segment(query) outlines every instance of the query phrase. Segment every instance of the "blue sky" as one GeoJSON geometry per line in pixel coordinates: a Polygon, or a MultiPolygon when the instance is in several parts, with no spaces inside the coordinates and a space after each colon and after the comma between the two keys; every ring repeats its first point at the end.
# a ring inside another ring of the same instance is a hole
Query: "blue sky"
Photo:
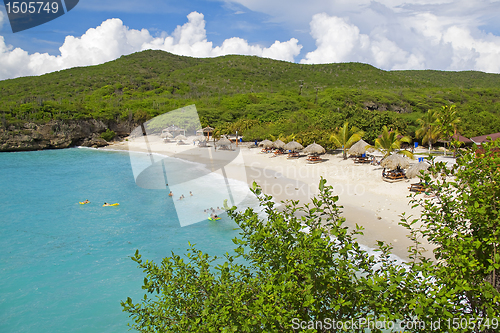
{"type": "Polygon", "coordinates": [[[37,27],[13,34],[4,7],[0,5],[0,79],[39,74],[76,66],[94,65],[115,59],[120,56],[147,49],[160,49],[178,54],[199,57],[212,57],[227,54],[248,54],[301,63],[363,62],[386,70],[409,69],[471,70],[500,73],[500,24],[498,18],[500,11],[500,0],[468,0],[460,1],[438,0],[393,0],[381,1],[359,0],[312,0],[306,1],[290,0],[286,2],[273,0],[202,0],[172,1],[146,0],[141,2],[128,0],[118,1],[81,0],[75,8],[61,17],[37,27]]]}

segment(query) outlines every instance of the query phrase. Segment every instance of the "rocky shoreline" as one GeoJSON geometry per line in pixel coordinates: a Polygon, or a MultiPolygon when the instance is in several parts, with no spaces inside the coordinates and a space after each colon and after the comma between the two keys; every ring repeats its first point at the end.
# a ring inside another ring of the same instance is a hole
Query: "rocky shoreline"
{"type": "Polygon", "coordinates": [[[112,121],[106,122],[99,120],[89,119],[87,120],[65,120],[51,121],[44,124],[29,122],[19,126],[10,125],[7,129],[0,127],[0,152],[28,151],[32,151],[48,149],[60,149],[78,146],[94,147],[94,148],[107,146],[109,143],[101,137],[102,133],[109,129],[116,133],[115,140],[128,136],[133,129],[139,125],[128,122],[118,122],[112,121]]]}

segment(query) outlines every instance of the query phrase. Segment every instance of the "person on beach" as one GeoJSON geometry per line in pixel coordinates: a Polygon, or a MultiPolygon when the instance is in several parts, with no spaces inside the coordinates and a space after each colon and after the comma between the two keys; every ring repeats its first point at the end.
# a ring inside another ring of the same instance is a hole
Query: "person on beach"
{"type": "Polygon", "coordinates": [[[189,194],[190,192],[190,196],[193,196],[192,192],[190,190],[189,194]]]}

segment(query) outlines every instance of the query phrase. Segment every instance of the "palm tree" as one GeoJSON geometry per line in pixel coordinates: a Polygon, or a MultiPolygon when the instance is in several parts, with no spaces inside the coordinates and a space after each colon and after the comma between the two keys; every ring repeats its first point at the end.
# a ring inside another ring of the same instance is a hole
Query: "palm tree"
{"type": "MultiPolygon", "coordinates": [[[[447,141],[451,140],[452,136],[456,134],[458,126],[461,120],[457,113],[455,105],[447,105],[442,107],[442,109],[437,118],[437,124],[444,137],[447,141]]],[[[445,151],[445,157],[446,155],[446,149],[445,151]]]]}
{"type": "Polygon", "coordinates": [[[347,150],[355,143],[360,140],[365,133],[354,126],[349,129],[348,126],[348,122],[345,122],[343,128],[337,129],[336,133],[332,134],[329,141],[333,142],[336,147],[342,147],[343,151],[343,158],[347,160],[347,150]]]}
{"type": "Polygon", "coordinates": [[[436,110],[428,110],[424,117],[417,119],[418,124],[419,122],[420,128],[416,132],[416,138],[422,138],[422,143],[427,143],[429,147],[429,155],[432,148],[432,144],[436,142],[440,138],[442,134],[441,130],[437,122],[438,118],[438,114],[436,110]]]}
{"type": "MultiPolygon", "coordinates": [[[[394,151],[400,148],[402,142],[411,143],[411,138],[408,136],[401,136],[397,130],[391,131],[384,125],[381,136],[375,140],[375,144],[374,148],[378,150],[384,154],[384,158],[390,155],[394,151]]],[[[406,150],[399,150],[398,153],[405,155],[411,158],[414,157],[412,153],[406,150]]]]}

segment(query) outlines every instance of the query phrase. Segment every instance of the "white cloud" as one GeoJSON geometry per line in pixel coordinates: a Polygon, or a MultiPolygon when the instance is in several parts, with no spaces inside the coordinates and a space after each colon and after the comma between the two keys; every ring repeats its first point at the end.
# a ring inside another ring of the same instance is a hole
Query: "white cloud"
{"type": "Polygon", "coordinates": [[[377,32],[371,36],[360,33],[360,29],[356,26],[350,23],[346,19],[333,16],[333,17],[324,13],[313,16],[311,23],[311,35],[316,41],[317,49],[306,54],[305,58],[301,60],[301,63],[311,64],[318,63],[347,62],[360,62],[369,63],[381,68],[394,68],[409,66],[421,68],[422,66],[418,56],[409,53],[403,50],[394,42],[385,37],[382,32],[377,32]]]}
{"type": "Polygon", "coordinates": [[[160,49],[177,54],[198,57],[212,57],[229,54],[241,54],[262,56],[280,60],[293,61],[295,56],[299,54],[302,47],[295,38],[285,42],[277,41],[268,48],[258,45],[250,45],[246,40],[236,37],[225,40],[221,46],[213,47],[212,42],[207,41],[206,36],[205,23],[203,14],[193,12],[188,15],[188,22],[176,28],[174,32],[169,36],[164,33],[164,37],[154,37],[145,29],[140,30],[130,29],[119,19],[108,19],[99,26],[88,30],[81,37],[67,36],[63,44],[59,49],[61,54],[57,56],[37,53],[29,54],[21,49],[6,45],[4,38],[0,35],[0,79],[12,78],[21,76],[38,75],[72,67],[94,65],[115,59],[121,56],[148,49],[160,49]]]}
{"type": "Polygon", "coordinates": [[[348,62],[352,61],[368,63],[383,69],[424,69],[429,68],[447,70],[476,70],[496,73],[500,73],[500,37],[471,28],[466,24],[460,23],[428,13],[423,13],[411,16],[404,15],[400,17],[395,16],[391,22],[376,27],[367,34],[361,33],[361,29],[347,19],[328,15],[323,13],[314,15],[310,24],[312,36],[316,42],[316,49],[306,54],[300,63],[317,63],[348,62]]]}
{"type": "Polygon", "coordinates": [[[268,48],[263,47],[259,45],[251,45],[245,40],[238,37],[229,38],[224,41],[221,46],[213,47],[212,42],[207,41],[206,36],[205,23],[203,14],[193,12],[188,15],[188,22],[182,26],[178,26],[172,34],[172,36],[157,38],[143,45],[142,49],[159,49],[181,55],[200,57],[212,57],[230,54],[235,54],[254,55],[271,58],[279,60],[293,61],[295,56],[299,55],[302,46],[298,44],[298,40],[293,38],[285,42],[281,42],[277,41],[268,48]]]}
{"type": "MultiPolygon", "coordinates": [[[[499,0],[386,0],[382,1],[364,0],[311,0],[307,1],[289,0],[286,6],[282,6],[282,1],[272,0],[225,0],[241,4],[252,10],[272,16],[271,21],[280,22],[297,31],[304,31],[309,23],[310,34],[316,44],[316,49],[304,54],[301,63],[318,63],[346,61],[360,61],[385,69],[406,69],[479,70],[500,73],[499,32],[498,14],[500,6],[499,0]]],[[[301,41],[307,45],[306,40],[301,36],[301,41]]]]}

